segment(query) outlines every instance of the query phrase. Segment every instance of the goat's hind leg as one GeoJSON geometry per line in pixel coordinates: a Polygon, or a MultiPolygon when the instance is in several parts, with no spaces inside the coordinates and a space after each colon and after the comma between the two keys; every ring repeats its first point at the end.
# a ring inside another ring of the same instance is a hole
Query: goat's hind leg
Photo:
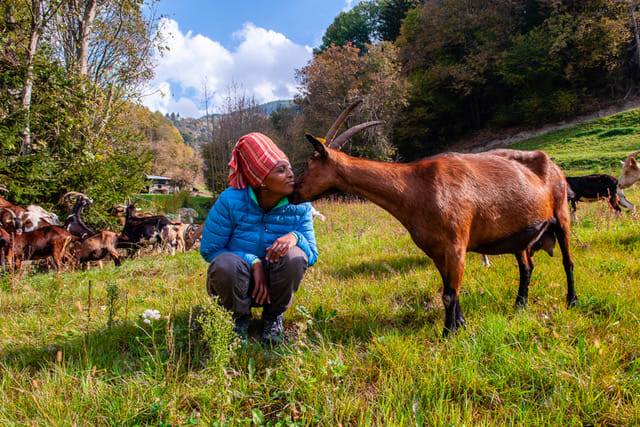
{"type": "Polygon", "coordinates": [[[574,266],[570,252],[570,232],[569,219],[562,215],[558,216],[556,224],[552,224],[553,229],[560,247],[562,255],[562,260],[567,280],[567,294],[566,298],[568,307],[574,307],[577,303],[577,298],[575,290],[574,277],[574,266]]]}
{"type": "Polygon", "coordinates": [[[529,287],[531,276],[533,269],[533,262],[527,250],[516,252],[515,255],[518,265],[520,278],[519,279],[519,288],[515,303],[516,307],[525,308],[527,304],[529,287]]]}

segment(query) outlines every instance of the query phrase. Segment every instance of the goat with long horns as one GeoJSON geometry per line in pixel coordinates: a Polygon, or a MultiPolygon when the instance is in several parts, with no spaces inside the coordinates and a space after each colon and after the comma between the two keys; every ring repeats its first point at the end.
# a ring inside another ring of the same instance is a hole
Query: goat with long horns
{"type": "Polygon", "coordinates": [[[527,304],[529,284],[533,267],[531,255],[537,249],[551,250],[558,239],[567,280],[567,302],[570,307],[577,301],[574,285],[573,264],[569,250],[570,222],[567,200],[567,184],[561,169],[542,151],[495,150],[478,154],[447,153],[404,164],[373,161],[352,157],[339,150],[355,133],[381,122],[369,122],[353,127],[336,137],[337,131],[358,103],[353,103],[336,121],[327,134],[326,145],[312,135],[305,135],[314,148],[306,170],[298,179],[290,201],[296,203],[312,200],[330,190],[338,190],[364,197],[388,211],[404,225],[419,248],[434,261],[444,284],[442,298],[445,310],[444,335],[466,325],[459,299],[467,251],[471,251],[486,255],[514,253],[519,267],[520,281],[516,305],[523,307],[527,304]]]}

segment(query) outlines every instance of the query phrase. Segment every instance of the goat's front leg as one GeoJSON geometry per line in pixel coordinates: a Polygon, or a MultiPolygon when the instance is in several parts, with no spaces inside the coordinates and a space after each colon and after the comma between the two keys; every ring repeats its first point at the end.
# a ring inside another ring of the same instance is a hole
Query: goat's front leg
{"type": "Polygon", "coordinates": [[[460,248],[451,248],[442,258],[435,262],[440,272],[443,282],[443,290],[442,299],[445,311],[445,323],[442,337],[446,337],[449,333],[454,332],[460,327],[465,327],[466,323],[463,314],[459,300],[459,295],[461,287],[464,269],[465,255],[465,251],[460,248]]]}

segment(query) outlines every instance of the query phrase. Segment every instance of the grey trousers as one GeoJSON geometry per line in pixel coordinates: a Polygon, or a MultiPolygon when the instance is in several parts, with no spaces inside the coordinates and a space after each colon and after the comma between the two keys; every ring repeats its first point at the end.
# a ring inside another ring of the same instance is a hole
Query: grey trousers
{"type": "MultiPolygon", "coordinates": [[[[226,252],[217,256],[209,266],[207,278],[207,292],[213,296],[218,296],[220,304],[233,313],[233,318],[237,319],[251,314],[251,307],[260,306],[251,297],[254,285],[250,268],[243,259],[232,253],[226,252]]],[[[307,257],[299,247],[295,246],[277,262],[268,262],[262,259],[271,303],[264,305],[263,314],[263,320],[273,320],[283,313],[291,306],[293,295],[297,290],[307,268],[307,257]]]]}

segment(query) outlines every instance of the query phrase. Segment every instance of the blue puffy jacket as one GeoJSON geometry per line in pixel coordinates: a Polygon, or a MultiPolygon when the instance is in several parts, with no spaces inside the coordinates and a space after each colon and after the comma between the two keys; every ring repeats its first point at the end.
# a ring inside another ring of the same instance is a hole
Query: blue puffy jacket
{"type": "Polygon", "coordinates": [[[318,256],[312,218],[312,209],[310,203],[295,205],[289,203],[287,198],[282,199],[274,208],[265,213],[259,205],[251,187],[244,189],[227,188],[219,197],[210,211],[205,222],[201,240],[200,253],[207,262],[211,262],[216,256],[223,252],[231,252],[239,256],[250,266],[259,258],[264,258],[266,254],[266,249],[278,238],[293,231],[297,239],[297,246],[306,254],[309,265],[313,265],[317,260],[318,256]]]}

